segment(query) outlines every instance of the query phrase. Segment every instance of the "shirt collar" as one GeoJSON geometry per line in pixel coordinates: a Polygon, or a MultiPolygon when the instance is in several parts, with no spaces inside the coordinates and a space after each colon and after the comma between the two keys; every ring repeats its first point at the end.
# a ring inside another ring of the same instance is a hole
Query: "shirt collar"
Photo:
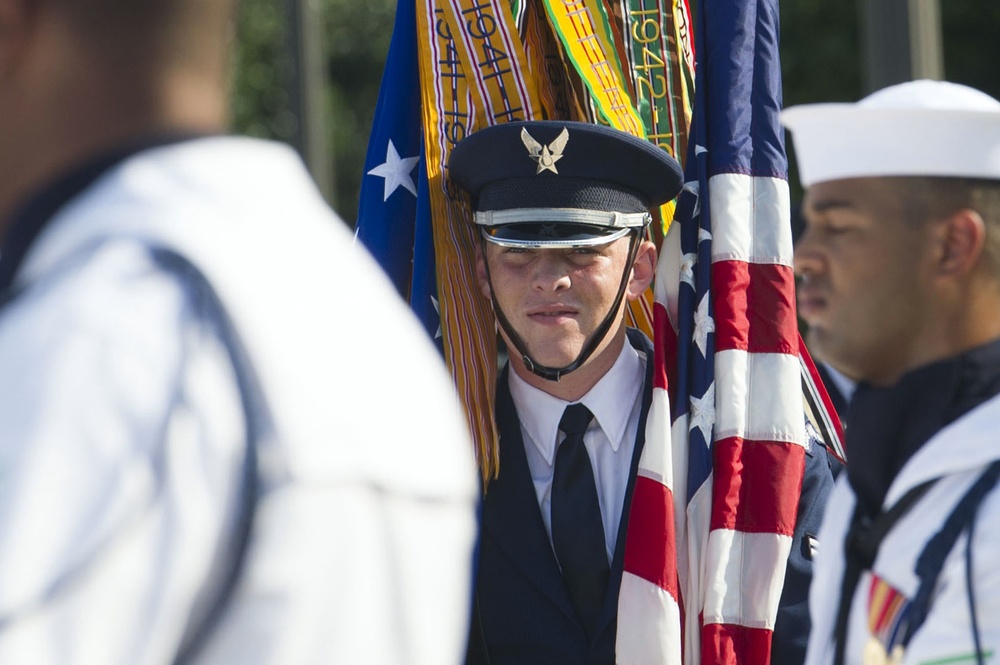
{"type": "MultiPolygon", "coordinates": [[[[618,450],[624,437],[633,406],[643,386],[644,376],[642,364],[638,352],[627,341],[612,367],[580,400],[592,413],[614,451],[618,450]]],[[[509,386],[521,425],[546,462],[552,465],[558,436],[558,426],[568,402],[532,386],[514,372],[509,371],[509,386]]]]}

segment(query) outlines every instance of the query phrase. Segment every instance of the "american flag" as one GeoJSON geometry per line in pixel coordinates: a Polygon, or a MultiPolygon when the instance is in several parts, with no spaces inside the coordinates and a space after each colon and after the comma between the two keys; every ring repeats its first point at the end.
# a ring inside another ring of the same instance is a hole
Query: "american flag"
{"type": "Polygon", "coordinates": [[[619,602],[618,655],[619,663],[766,663],[792,537],[804,465],[805,425],[796,320],[786,156],[778,116],[781,105],[777,0],[701,0],[696,16],[696,95],[685,188],[679,199],[676,220],[663,246],[657,279],[655,323],[655,389],[630,517],[624,574],[619,602]]]}

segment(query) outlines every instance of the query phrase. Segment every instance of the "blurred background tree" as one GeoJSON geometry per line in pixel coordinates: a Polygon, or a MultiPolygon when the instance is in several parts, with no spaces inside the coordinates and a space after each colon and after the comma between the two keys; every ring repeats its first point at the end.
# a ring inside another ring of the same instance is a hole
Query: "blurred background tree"
{"type": "MultiPolygon", "coordinates": [[[[339,214],[350,224],[354,223],[366,149],[395,13],[395,0],[314,0],[322,24],[324,71],[328,86],[324,102],[328,116],[327,148],[333,156],[332,198],[339,214]]],[[[231,94],[231,108],[234,131],[254,136],[292,142],[298,121],[291,110],[294,106],[290,91],[294,64],[287,0],[243,0],[237,28],[236,62],[231,94]]]]}
{"type": "MultiPolygon", "coordinates": [[[[328,87],[325,102],[329,120],[327,147],[334,161],[332,196],[337,211],[351,225],[355,222],[364,158],[395,13],[396,0],[312,0],[320,17],[324,46],[324,69],[328,87]]],[[[860,21],[862,3],[882,0],[781,0],[781,50],[785,105],[827,101],[853,101],[865,94],[860,21]]],[[[293,68],[286,3],[294,0],[243,0],[237,35],[236,74],[233,81],[232,104],[234,130],[252,135],[291,142],[296,124],[289,87],[293,68]]],[[[940,0],[946,79],[972,85],[1000,99],[1000,38],[1000,3],[995,0],[940,0]]],[[[793,200],[799,193],[792,164],[793,200]]]]}
{"type": "Polygon", "coordinates": [[[237,28],[235,55],[235,73],[232,81],[231,100],[232,123],[236,132],[258,137],[289,141],[293,135],[296,119],[292,113],[287,82],[292,73],[293,59],[288,47],[287,18],[282,3],[271,0],[243,0],[237,28]]]}

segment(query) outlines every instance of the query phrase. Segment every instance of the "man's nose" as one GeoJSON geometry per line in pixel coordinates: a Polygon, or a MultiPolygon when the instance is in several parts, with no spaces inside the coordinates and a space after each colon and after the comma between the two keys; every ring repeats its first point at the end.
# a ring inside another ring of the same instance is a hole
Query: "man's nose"
{"type": "Polygon", "coordinates": [[[550,250],[543,250],[539,255],[532,268],[532,285],[535,290],[542,291],[557,291],[567,289],[571,284],[568,268],[565,260],[560,253],[550,250]]]}
{"type": "Polygon", "coordinates": [[[812,232],[807,228],[799,239],[794,248],[793,261],[793,266],[796,276],[800,277],[818,272],[821,268],[823,263],[822,254],[813,236],[812,232]]]}

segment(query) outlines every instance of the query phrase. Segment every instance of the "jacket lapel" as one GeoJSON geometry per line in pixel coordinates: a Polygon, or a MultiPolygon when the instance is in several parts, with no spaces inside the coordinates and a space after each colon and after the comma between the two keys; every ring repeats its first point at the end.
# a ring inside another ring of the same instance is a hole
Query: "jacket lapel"
{"type": "MultiPolygon", "coordinates": [[[[576,613],[562,577],[545,528],[528,468],[520,425],[509,389],[507,373],[510,367],[505,367],[498,383],[496,402],[496,415],[500,436],[500,476],[490,483],[483,505],[483,527],[513,564],[567,616],[578,622],[576,613]]],[[[628,518],[640,456],[645,440],[645,427],[652,396],[653,348],[648,339],[639,331],[629,330],[629,340],[635,348],[646,356],[646,364],[640,416],[629,476],[605,600],[594,635],[600,635],[617,614],[618,596],[622,575],[628,518]]]]}
{"type": "Polygon", "coordinates": [[[564,583],[543,522],[527,463],[520,426],[508,385],[507,376],[509,369],[505,368],[498,383],[496,413],[500,437],[500,474],[488,487],[483,506],[483,528],[488,531],[498,547],[518,569],[566,615],[576,621],[576,613],[564,583]]]}

